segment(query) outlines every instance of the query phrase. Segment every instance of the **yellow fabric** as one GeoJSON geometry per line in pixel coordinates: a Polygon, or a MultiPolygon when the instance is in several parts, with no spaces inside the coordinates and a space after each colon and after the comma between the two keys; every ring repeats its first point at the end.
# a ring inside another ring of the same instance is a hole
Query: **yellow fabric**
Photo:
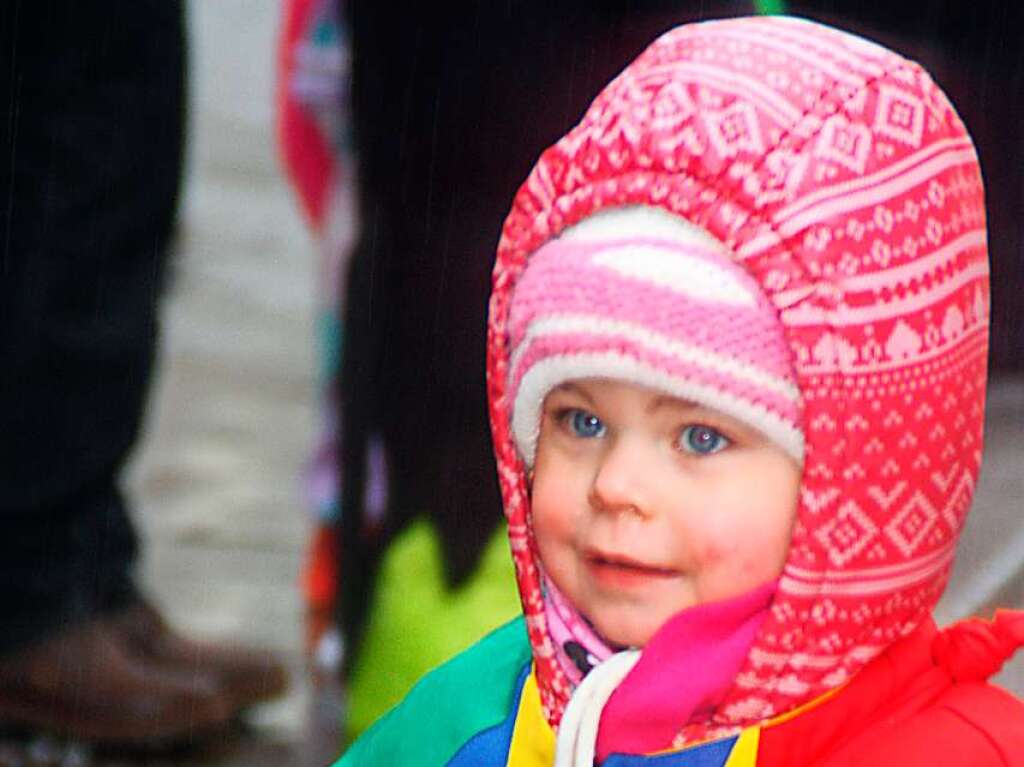
{"type": "Polygon", "coordinates": [[[520,698],[516,720],[510,745],[507,767],[550,767],[554,761],[556,737],[545,717],[542,710],[534,669],[530,673],[524,683],[520,698]]]}
{"type": "Polygon", "coordinates": [[[804,713],[813,709],[826,702],[845,687],[841,686],[828,691],[820,696],[798,707],[780,715],[764,723],[762,727],[770,727],[784,723],[799,716],[804,713]]]}
{"type": "Polygon", "coordinates": [[[760,727],[752,727],[741,731],[724,767],[754,767],[757,761],[760,731],[760,727]]]}

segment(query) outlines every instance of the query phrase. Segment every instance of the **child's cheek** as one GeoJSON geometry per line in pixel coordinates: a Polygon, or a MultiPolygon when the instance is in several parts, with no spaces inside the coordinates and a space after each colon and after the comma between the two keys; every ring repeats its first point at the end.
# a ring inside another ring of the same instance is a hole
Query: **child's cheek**
{"type": "Polygon", "coordinates": [[[740,537],[725,536],[710,538],[702,543],[697,550],[700,569],[712,591],[706,598],[726,598],[743,592],[775,577],[779,566],[773,557],[765,554],[772,547],[758,544],[755,533],[740,537]]]}
{"type": "Polygon", "coordinates": [[[718,569],[724,564],[735,561],[741,553],[741,548],[736,540],[721,532],[707,535],[696,547],[696,553],[699,565],[705,569],[718,569]]]}
{"type": "Polygon", "coordinates": [[[686,533],[688,538],[694,541],[694,550],[700,562],[707,566],[727,563],[743,556],[744,550],[749,544],[749,537],[752,533],[750,523],[734,510],[729,503],[718,500],[707,505],[712,511],[701,510],[698,521],[691,523],[686,533]]]}

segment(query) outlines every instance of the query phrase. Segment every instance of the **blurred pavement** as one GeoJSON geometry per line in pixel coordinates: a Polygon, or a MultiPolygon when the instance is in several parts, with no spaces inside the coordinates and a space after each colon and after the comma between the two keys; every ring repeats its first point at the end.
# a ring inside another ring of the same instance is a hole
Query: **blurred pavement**
{"type": "Polygon", "coordinates": [[[303,613],[297,581],[310,520],[301,497],[301,470],[314,436],[316,405],[313,312],[316,249],[280,171],[273,134],[273,75],[279,2],[220,0],[214,3],[189,2],[192,82],[188,167],[178,246],[165,306],[162,354],[148,420],[148,432],[129,476],[146,541],[143,565],[144,582],[176,625],[202,636],[234,638],[275,650],[285,658],[292,673],[292,690],[283,701],[263,706],[250,714],[254,734],[247,742],[212,757],[212,763],[298,764],[291,747],[301,741],[308,693],[302,658],[303,613]]]}

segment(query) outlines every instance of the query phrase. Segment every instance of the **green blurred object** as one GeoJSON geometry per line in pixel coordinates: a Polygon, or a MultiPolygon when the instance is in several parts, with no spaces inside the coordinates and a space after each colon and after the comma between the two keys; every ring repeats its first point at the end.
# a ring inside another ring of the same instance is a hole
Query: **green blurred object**
{"type": "Polygon", "coordinates": [[[519,700],[518,692],[533,659],[523,616],[519,615],[424,677],[397,706],[381,718],[353,746],[334,767],[356,767],[360,765],[447,765],[462,747],[479,734],[508,722],[510,714],[515,715],[519,700]]]}
{"type": "Polygon", "coordinates": [[[384,558],[361,652],[353,668],[348,689],[348,720],[346,724],[346,740],[351,742],[377,719],[401,700],[423,674],[472,644],[487,633],[521,612],[504,524],[500,526],[485,549],[479,568],[465,585],[453,591],[445,588],[441,552],[436,532],[427,520],[420,519],[408,527],[393,543],[384,558]]]}
{"type": "Polygon", "coordinates": [[[758,14],[765,15],[778,15],[786,13],[785,3],[784,0],[755,0],[755,8],[758,14]]]}

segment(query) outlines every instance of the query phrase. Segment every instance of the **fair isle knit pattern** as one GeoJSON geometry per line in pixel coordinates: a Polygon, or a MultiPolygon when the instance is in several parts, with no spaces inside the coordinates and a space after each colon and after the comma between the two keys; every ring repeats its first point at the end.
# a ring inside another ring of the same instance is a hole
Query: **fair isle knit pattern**
{"type": "Polygon", "coordinates": [[[682,26],[659,38],[598,96],[577,127],[543,154],[515,199],[498,248],[489,318],[488,373],[490,412],[511,543],[546,716],[557,726],[573,687],[555,659],[546,623],[525,471],[512,431],[510,302],[528,258],[568,227],[600,211],[634,205],[658,206],[706,230],[731,251],[779,312],[803,403],[804,471],[794,537],[776,598],[739,675],[709,720],[680,725],[677,745],[729,732],[793,709],[842,684],[893,642],[911,632],[928,614],[943,591],[980,468],[989,311],[984,196],[976,154],[965,128],[942,92],[918,65],[860,38],[803,20],[772,16],[682,26]]]}
{"type": "Polygon", "coordinates": [[[511,354],[509,393],[513,406],[512,433],[527,465],[533,465],[543,400],[553,387],[572,379],[611,378],[650,388],[718,410],[759,430],[783,447],[799,464],[803,457],[803,440],[799,427],[799,395],[777,313],[755,282],[723,249],[699,242],[635,237],[591,242],[556,238],[536,252],[516,287],[508,321],[511,354]]]}

